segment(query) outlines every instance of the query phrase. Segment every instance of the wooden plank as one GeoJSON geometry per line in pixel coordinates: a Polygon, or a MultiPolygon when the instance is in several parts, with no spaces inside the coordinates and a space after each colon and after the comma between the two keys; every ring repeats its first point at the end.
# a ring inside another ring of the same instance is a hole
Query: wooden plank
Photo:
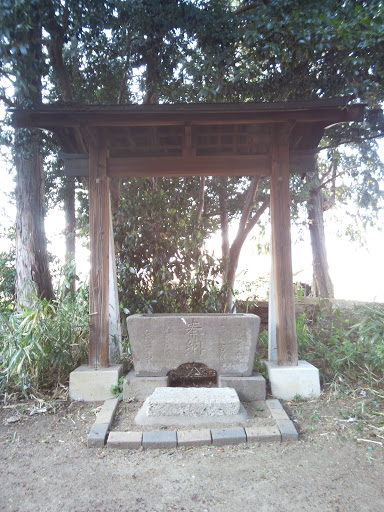
{"type": "Polygon", "coordinates": [[[89,137],[89,208],[90,230],[90,297],[90,327],[89,350],[89,365],[96,368],[101,367],[108,367],[109,361],[109,334],[108,330],[109,316],[109,235],[110,218],[109,197],[109,178],[107,174],[107,150],[104,137],[95,134],[89,137]]]}
{"type": "Polygon", "coordinates": [[[291,128],[290,122],[273,128],[271,146],[271,200],[270,204],[271,210],[272,236],[272,254],[274,297],[276,326],[276,340],[278,364],[282,366],[296,366],[298,361],[293,286],[291,248],[290,221],[289,163],[289,135],[291,128]]]}

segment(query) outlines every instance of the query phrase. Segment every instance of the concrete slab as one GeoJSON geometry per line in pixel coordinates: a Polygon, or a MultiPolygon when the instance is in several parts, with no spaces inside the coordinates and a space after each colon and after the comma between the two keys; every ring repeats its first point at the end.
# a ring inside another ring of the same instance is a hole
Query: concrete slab
{"type": "Polygon", "coordinates": [[[103,401],[111,398],[115,398],[115,395],[110,391],[111,385],[117,385],[122,372],[122,365],[112,365],[107,368],[100,368],[96,369],[92,368],[87,365],[82,365],[75,370],[70,374],[69,389],[69,397],[73,400],[90,401],[103,401]]]}
{"type": "Polygon", "coordinates": [[[166,376],[169,370],[177,368],[181,364],[193,361],[203,363],[220,374],[236,376],[250,376],[252,373],[260,320],[259,316],[248,314],[200,314],[149,314],[132,315],[127,318],[127,323],[136,376],[166,376]]]}
{"type": "Polygon", "coordinates": [[[238,397],[237,393],[232,388],[157,388],[153,394],[148,397],[135,417],[135,422],[140,425],[170,425],[195,426],[206,425],[214,423],[234,423],[243,421],[247,419],[247,414],[238,397]]]}
{"type": "Polygon", "coordinates": [[[177,448],[177,433],[174,431],[143,431],[142,445],[144,449],[153,448],[177,448]]]}
{"type": "Polygon", "coordinates": [[[282,443],[283,442],[293,442],[298,440],[298,434],[294,425],[292,421],[288,419],[277,419],[276,422],[281,434],[282,443]]]}
{"type": "Polygon", "coordinates": [[[109,427],[108,424],[102,423],[103,424],[94,423],[91,428],[90,432],[88,436],[87,444],[88,448],[100,447],[104,447],[109,427]]]}
{"type": "Polygon", "coordinates": [[[233,445],[242,443],[246,443],[247,440],[245,431],[243,427],[233,427],[235,428],[215,429],[211,429],[212,443],[214,446],[233,445]]]}
{"type": "Polygon", "coordinates": [[[123,387],[123,400],[135,399],[138,401],[143,401],[150,395],[154,392],[157,387],[168,387],[168,376],[156,377],[136,377],[134,370],[128,373],[128,374],[124,380],[123,387]]]}
{"type": "Polygon", "coordinates": [[[137,449],[141,448],[142,444],[142,432],[136,432],[131,431],[127,432],[110,432],[107,442],[107,447],[111,449],[137,449]]]}
{"type": "Polygon", "coordinates": [[[274,361],[266,361],[265,366],[267,367],[272,393],[275,397],[286,400],[292,399],[298,395],[303,398],[320,397],[320,382],[318,369],[309,363],[301,360],[297,366],[280,366],[274,361]]]}
{"type": "Polygon", "coordinates": [[[264,377],[257,373],[252,374],[252,376],[246,377],[237,377],[220,375],[218,378],[218,387],[227,387],[235,389],[238,394],[239,398],[242,402],[248,402],[258,400],[265,400],[266,394],[266,383],[264,377]]]}
{"type": "Polygon", "coordinates": [[[262,443],[271,442],[281,442],[281,434],[279,430],[276,426],[263,426],[261,427],[246,427],[245,430],[247,438],[247,443],[254,443],[258,442],[262,443]]]}
{"type": "Polygon", "coordinates": [[[212,441],[211,436],[211,431],[208,429],[201,429],[197,430],[179,430],[177,433],[178,446],[202,446],[211,445],[212,441]]]}
{"type": "Polygon", "coordinates": [[[119,403],[119,398],[112,398],[114,399],[109,399],[105,401],[101,409],[97,415],[95,423],[100,424],[104,423],[110,426],[113,420],[117,407],[119,403]]]}

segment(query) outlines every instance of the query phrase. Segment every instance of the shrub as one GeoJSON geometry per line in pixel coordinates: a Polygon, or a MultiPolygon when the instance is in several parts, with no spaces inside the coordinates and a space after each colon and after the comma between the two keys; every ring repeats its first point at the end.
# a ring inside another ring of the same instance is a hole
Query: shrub
{"type": "Polygon", "coordinates": [[[64,283],[59,291],[57,300],[50,302],[32,295],[29,304],[12,313],[0,312],[0,389],[7,392],[14,391],[20,392],[26,396],[43,388],[47,388],[58,382],[65,382],[70,372],[82,362],[86,360],[89,325],[88,318],[88,292],[84,286],[80,286],[75,293],[62,293],[68,278],[64,275],[64,283]]]}

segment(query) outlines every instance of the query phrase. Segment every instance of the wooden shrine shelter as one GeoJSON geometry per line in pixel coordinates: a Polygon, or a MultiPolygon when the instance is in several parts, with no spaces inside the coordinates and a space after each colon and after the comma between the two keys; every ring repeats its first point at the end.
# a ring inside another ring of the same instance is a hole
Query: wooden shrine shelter
{"type": "Polygon", "coordinates": [[[348,105],[348,99],[337,99],[303,102],[224,104],[130,105],[123,106],[65,105],[43,105],[35,109],[14,111],[13,123],[15,127],[33,127],[54,132],[64,152],[66,174],[74,176],[89,176],[90,240],[90,319],[89,366],[104,368],[109,366],[108,308],[109,304],[109,245],[110,205],[109,178],[114,177],[151,177],[223,175],[270,176],[270,204],[272,231],[272,264],[274,307],[274,323],[278,364],[282,366],[297,366],[297,347],[292,280],[289,177],[290,173],[304,173],[314,170],[316,151],[325,128],[336,123],[362,120],[364,108],[361,104],[348,105]]]}

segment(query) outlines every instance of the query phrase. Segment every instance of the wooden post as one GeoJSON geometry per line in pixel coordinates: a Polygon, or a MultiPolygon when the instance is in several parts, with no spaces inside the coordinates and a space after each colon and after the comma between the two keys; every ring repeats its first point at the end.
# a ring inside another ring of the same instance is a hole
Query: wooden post
{"type": "Polygon", "coordinates": [[[109,225],[109,325],[109,361],[114,364],[117,363],[117,359],[122,353],[122,340],[119,305],[117,281],[116,264],[113,227],[112,221],[111,202],[109,201],[110,204],[109,209],[109,216],[110,220],[109,225]]]}
{"type": "Polygon", "coordinates": [[[270,204],[271,210],[272,238],[272,255],[274,298],[276,321],[276,340],[278,365],[283,366],[294,366],[298,364],[296,329],[293,288],[291,246],[290,223],[289,161],[289,135],[292,127],[290,123],[275,125],[272,130],[271,149],[271,200],[270,204]]]}
{"type": "Polygon", "coordinates": [[[271,239],[271,263],[270,280],[269,293],[268,316],[268,361],[277,361],[276,329],[276,314],[275,291],[274,273],[273,266],[272,243],[271,239]]]}
{"type": "Polygon", "coordinates": [[[109,367],[109,334],[108,330],[109,316],[109,230],[110,223],[109,192],[109,179],[107,175],[107,150],[104,137],[98,132],[89,138],[89,204],[90,234],[90,292],[90,327],[89,350],[89,366],[97,368],[109,367]]]}

